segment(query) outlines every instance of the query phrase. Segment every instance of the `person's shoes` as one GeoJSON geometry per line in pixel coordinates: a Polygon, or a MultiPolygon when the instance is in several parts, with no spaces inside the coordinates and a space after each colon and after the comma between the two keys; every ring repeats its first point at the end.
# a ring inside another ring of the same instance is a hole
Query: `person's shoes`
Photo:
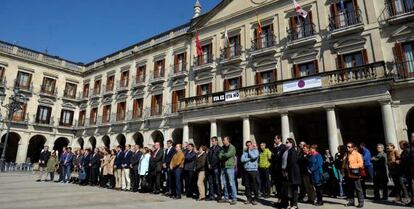
{"type": "Polygon", "coordinates": [[[246,204],[251,204],[252,202],[248,200],[247,199],[244,203],[244,204],[248,205],[246,204]]]}
{"type": "Polygon", "coordinates": [[[315,201],[314,206],[323,206],[323,202],[316,202],[315,201]]]}
{"type": "Polygon", "coordinates": [[[230,200],[230,205],[236,205],[237,204],[237,200],[232,200],[231,202],[230,200]]]}
{"type": "Polygon", "coordinates": [[[363,208],[365,206],[363,204],[359,204],[355,207],[359,208],[363,208]]]}
{"type": "Polygon", "coordinates": [[[257,205],[259,203],[256,201],[252,201],[251,204],[253,205],[257,205]]]}
{"type": "Polygon", "coordinates": [[[355,203],[351,202],[349,202],[345,204],[345,207],[351,207],[355,206],[355,203]]]}
{"type": "Polygon", "coordinates": [[[36,182],[41,182],[41,180],[39,179],[37,179],[36,182]]]}
{"type": "Polygon", "coordinates": [[[221,199],[216,202],[221,203],[227,203],[230,201],[226,199],[221,199]]]}
{"type": "Polygon", "coordinates": [[[209,197],[205,200],[208,201],[214,201],[216,199],[213,197],[209,197]]]}

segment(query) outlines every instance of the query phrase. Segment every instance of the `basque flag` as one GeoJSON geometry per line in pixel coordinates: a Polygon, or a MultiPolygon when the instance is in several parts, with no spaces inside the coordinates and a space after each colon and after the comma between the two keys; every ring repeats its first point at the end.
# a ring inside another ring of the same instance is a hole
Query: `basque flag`
{"type": "Polygon", "coordinates": [[[304,18],[306,18],[308,14],[308,13],[300,7],[302,6],[295,1],[297,0],[293,0],[294,5],[296,13],[299,15],[300,15],[304,18]]]}

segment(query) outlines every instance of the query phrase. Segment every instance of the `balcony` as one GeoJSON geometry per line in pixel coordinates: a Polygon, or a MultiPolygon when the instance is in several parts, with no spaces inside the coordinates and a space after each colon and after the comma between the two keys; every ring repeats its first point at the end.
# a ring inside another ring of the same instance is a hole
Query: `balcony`
{"type": "Polygon", "coordinates": [[[109,114],[107,115],[99,116],[98,119],[99,122],[100,120],[99,124],[103,126],[106,126],[111,124],[111,115],[109,114]]]}
{"type": "Polygon", "coordinates": [[[141,109],[136,111],[129,111],[127,112],[128,120],[129,123],[140,122],[142,122],[144,119],[144,115],[143,117],[144,111],[145,110],[141,109]]]}
{"type": "MultiPolygon", "coordinates": [[[[292,93],[286,89],[283,89],[284,83],[304,80],[313,77],[319,77],[322,83],[315,89],[327,89],[338,86],[344,86],[370,82],[378,80],[384,80],[392,78],[387,74],[385,64],[384,62],[377,62],[366,65],[351,68],[329,71],[314,75],[305,77],[282,80],[269,83],[244,87],[235,90],[219,92],[205,95],[186,98],[181,100],[182,104],[178,111],[182,111],[224,104],[229,104],[237,102],[269,98],[271,96],[276,97],[283,96],[292,93]]],[[[299,89],[298,92],[303,92],[306,90],[314,90],[314,86],[312,89],[299,89]]]]}
{"type": "Polygon", "coordinates": [[[85,127],[90,128],[92,128],[97,127],[98,123],[97,118],[92,118],[88,119],[87,117],[88,125],[87,123],[85,127]]]}
{"type": "Polygon", "coordinates": [[[193,70],[195,72],[203,71],[205,70],[209,70],[213,69],[213,60],[212,56],[197,56],[199,57],[194,57],[193,70]]]}
{"type": "Polygon", "coordinates": [[[30,82],[30,83],[23,84],[19,83],[15,80],[15,88],[18,88],[20,92],[28,94],[32,94],[33,92],[33,83],[30,82]]]}
{"type": "Polygon", "coordinates": [[[101,96],[101,89],[94,89],[90,97],[90,99],[99,99],[101,96]]]}
{"type": "Polygon", "coordinates": [[[55,118],[51,117],[47,120],[40,119],[35,113],[33,116],[34,120],[33,122],[33,126],[46,127],[54,127],[54,119],[55,118]]]}
{"type": "Polygon", "coordinates": [[[124,92],[129,90],[129,80],[127,79],[123,79],[125,80],[121,80],[117,81],[117,90],[118,94],[120,92],[124,92]]]}
{"type": "Polygon", "coordinates": [[[315,25],[312,23],[308,23],[304,24],[298,25],[294,28],[289,28],[287,29],[288,37],[288,47],[292,48],[296,47],[300,47],[305,45],[312,44],[316,43],[315,30],[315,25]]]}
{"type": "Polygon", "coordinates": [[[62,100],[63,99],[71,101],[77,101],[76,97],[76,93],[71,93],[65,90],[63,96],[62,100]]]}
{"type": "Polygon", "coordinates": [[[187,71],[187,63],[185,62],[181,63],[178,63],[172,66],[171,67],[169,75],[169,78],[174,79],[182,78],[187,76],[188,72],[187,71]]]}
{"type": "Polygon", "coordinates": [[[408,21],[414,19],[414,1],[412,0],[385,0],[385,8],[382,13],[380,19],[385,20],[387,23],[392,24],[397,24],[408,21]]]}
{"type": "Polygon", "coordinates": [[[276,51],[276,37],[274,34],[270,33],[268,34],[263,34],[259,37],[252,40],[252,46],[250,50],[250,54],[252,57],[256,57],[263,56],[270,54],[274,54],[276,51]]]}
{"type": "Polygon", "coordinates": [[[103,96],[109,96],[113,94],[114,92],[114,85],[104,85],[103,87],[104,93],[103,91],[103,96]]]}
{"type": "Polygon", "coordinates": [[[0,79],[0,89],[5,89],[7,84],[6,78],[4,75],[3,78],[0,79]]]}
{"type": "Polygon", "coordinates": [[[61,120],[63,119],[59,118],[58,122],[59,121],[58,127],[59,129],[72,130],[74,127],[74,121],[72,121],[68,123],[67,123],[61,120]]]}
{"type": "Polygon", "coordinates": [[[40,95],[43,96],[54,98],[58,97],[57,96],[57,88],[51,88],[50,86],[46,85],[41,85],[41,88],[40,95]]]}
{"type": "Polygon", "coordinates": [[[331,33],[332,36],[336,37],[343,36],[358,32],[363,31],[364,27],[362,19],[361,11],[358,8],[357,10],[353,10],[349,11],[341,12],[337,15],[336,15],[329,17],[329,26],[331,33]]]}
{"type": "Polygon", "coordinates": [[[396,72],[394,72],[394,74],[397,80],[410,79],[414,78],[414,60],[409,60],[411,61],[400,62],[396,62],[395,65],[396,72]]]}
{"type": "Polygon", "coordinates": [[[160,70],[162,71],[155,71],[151,72],[149,82],[152,84],[160,83],[165,82],[164,74],[164,70],[160,70]]]}
{"type": "Polygon", "coordinates": [[[29,123],[29,115],[30,114],[26,113],[25,114],[17,116],[13,116],[12,120],[10,122],[14,124],[24,125],[28,125],[29,123]]]}
{"type": "Polygon", "coordinates": [[[86,119],[84,118],[78,121],[75,121],[75,127],[78,128],[84,128],[86,124],[86,122],[85,121],[89,119],[84,120],[86,119]]]}
{"type": "Polygon", "coordinates": [[[111,115],[111,123],[114,124],[114,123],[117,124],[121,124],[126,123],[126,114],[114,113],[112,114],[111,115]]]}
{"type": "Polygon", "coordinates": [[[242,61],[242,47],[239,43],[239,45],[235,45],[226,47],[222,49],[221,50],[220,64],[223,65],[235,63],[238,63],[242,61]]]}
{"type": "Polygon", "coordinates": [[[173,116],[178,116],[179,112],[179,110],[181,110],[184,103],[180,101],[179,102],[173,103],[169,103],[165,106],[164,111],[165,109],[165,115],[170,117],[173,116]]]}
{"type": "Polygon", "coordinates": [[[132,83],[132,87],[133,89],[145,87],[146,86],[145,81],[145,76],[136,76],[134,82],[132,83]]]}
{"type": "Polygon", "coordinates": [[[81,102],[85,102],[89,100],[89,92],[83,92],[79,94],[77,98],[78,101],[81,102]]]}

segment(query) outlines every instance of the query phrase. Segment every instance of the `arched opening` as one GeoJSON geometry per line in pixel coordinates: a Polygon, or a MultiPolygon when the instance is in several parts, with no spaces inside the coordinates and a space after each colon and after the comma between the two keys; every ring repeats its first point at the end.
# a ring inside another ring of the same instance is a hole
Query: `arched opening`
{"type": "Polygon", "coordinates": [[[135,143],[136,144],[140,146],[141,147],[143,147],[144,140],[143,135],[139,132],[138,132],[133,135],[133,139],[135,143]]]}
{"type": "Polygon", "coordinates": [[[84,139],[82,138],[80,138],[77,140],[79,145],[81,149],[84,149],[84,139]]]}
{"type": "Polygon", "coordinates": [[[102,141],[105,147],[109,149],[110,148],[110,144],[111,142],[109,136],[106,135],[102,137],[102,141]]]}
{"type": "Polygon", "coordinates": [[[57,139],[56,140],[54,143],[53,151],[54,150],[58,151],[59,158],[60,156],[63,152],[63,147],[67,147],[69,145],[69,141],[68,139],[64,137],[61,137],[57,139]]]}
{"type": "Polygon", "coordinates": [[[164,143],[164,137],[161,131],[157,130],[155,131],[151,134],[151,137],[154,143],[157,142],[159,142],[162,148],[164,146],[163,141],[164,143]]]}
{"type": "Polygon", "coordinates": [[[172,134],[172,139],[175,145],[176,144],[182,144],[183,140],[183,130],[182,128],[178,128],[174,130],[172,134]]]}
{"type": "Polygon", "coordinates": [[[406,122],[407,128],[408,139],[410,139],[411,136],[410,136],[414,131],[414,107],[412,108],[408,111],[406,118],[406,122]]]}
{"type": "Polygon", "coordinates": [[[125,148],[126,142],[126,138],[123,134],[119,134],[116,138],[116,139],[118,143],[121,147],[123,149],[125,148]]]}
{"type": "MultiPolygon", "coordinates": [[[[20,136],[20,135],[14,132],[11,132],[10,131],[6,149],[6,154],[5,158],[6,162],[15,162],[16,160],[18,148],[18,145],[21,137],[20,136]]],[[[3,151],[6,137],[6,134],[4,134],[1,140],[0,149],[0,156],[3,151]]]]}
{"type": "Polygon", "coordinates": [[[96,147],[96,143],[97,145],[96,138],[94,137],[90,137],[89,140],[90,143],[92,147],[91,147],[93,151],[96,147]]]}
{"type": "MultiPolygon", "coordinates": [[[[29,144],[27,156],[30,160],[30,162],[35,163],[39,161],[40,153],[43,148],[46,141],[46,138],[42,135],[35,135],[30,139],[29,144]]],[[[50,148],[49,149],[50,151],[50,148]]]]}

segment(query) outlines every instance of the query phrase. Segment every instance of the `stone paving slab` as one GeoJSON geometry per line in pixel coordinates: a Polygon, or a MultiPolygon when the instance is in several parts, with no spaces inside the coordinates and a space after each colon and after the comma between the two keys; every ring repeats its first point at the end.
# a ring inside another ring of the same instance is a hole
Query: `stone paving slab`
{"type": "MultiPolygon", "coordinates": [[[[240,196],[240,200],[237,205],[231,206],[228,204],[221,204],[214,202],[196,202],[195,200],[184,198],[180,200],[175,200],[159,195],[133,193],[129,192],[122,192],[95,187],[72,185],[74,184],[63,184],[48,182],[35,182],[37,176],[30,173],[0,173],[0,209],[52,209],[56,208],[63,209],[111,209],[115,208],[126,209],[132,208],[147,209],[181,209],[192,208],[203,209],[212,208],[216,209],[233,208],[247,209],[256,208],[272,208],[271,203],[276,200],[272,198],[260,201],[261,204],[255,206],[243,204],[244,196],[240,196]]],[[[320,209],[339,209],[344,208],[345,200],[341,199],[325,198],[325,205],[321,207],[317,207],[300,203],[299,208],[320,209]]],[[[370,209],[392,208],[398,209],[409,208],[404,206],[380,204],[374,203],[367,201],[365,208],[370,209]]]]}

